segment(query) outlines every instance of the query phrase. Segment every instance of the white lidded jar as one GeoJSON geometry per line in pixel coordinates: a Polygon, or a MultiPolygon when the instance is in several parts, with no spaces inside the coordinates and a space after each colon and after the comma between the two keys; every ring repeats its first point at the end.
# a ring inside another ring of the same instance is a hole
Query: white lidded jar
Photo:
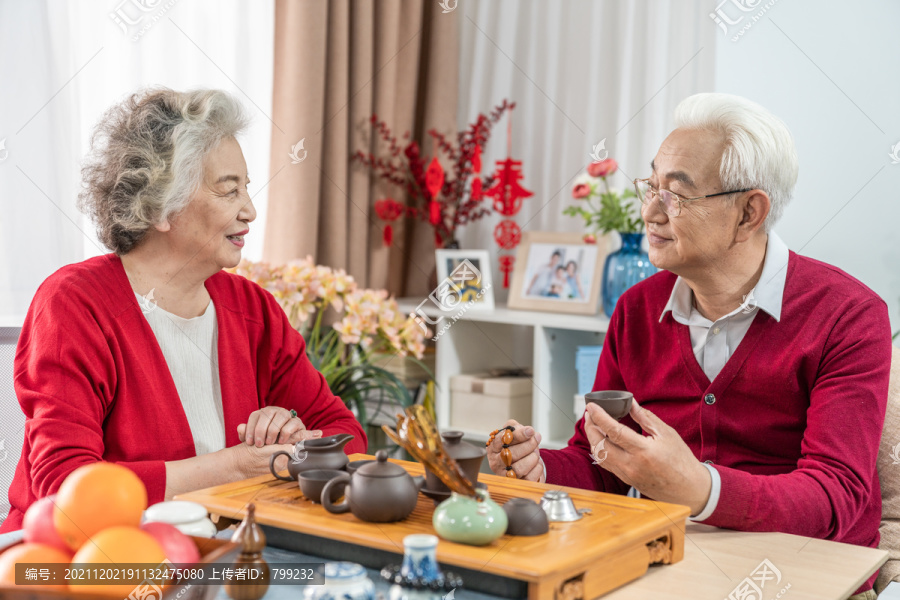
{"type": "Polygon", "coordinates": [[[164,522],[172,525],[185,534],[198,537],[214,537],[217,532],[216,526],[210,519],[204,506],[195,502],[183,501],[164,501],[148,507],[144,513],[144,522],[164,522]]]}

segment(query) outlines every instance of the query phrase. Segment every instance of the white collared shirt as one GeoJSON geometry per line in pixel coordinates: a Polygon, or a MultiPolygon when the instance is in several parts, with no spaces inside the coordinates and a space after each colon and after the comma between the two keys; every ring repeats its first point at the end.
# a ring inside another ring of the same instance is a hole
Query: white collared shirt
{"type": "MultiPolygon", "coordinates": [[[[693,291],[680,276],[676,280],[669,299],[659,319],[661,323],[667,311],[671,311],[674,321],[690,327],[690,337],[695,357],[704,372],[711,382],[716,378],[744,338],[759,310],[763,310],[776,320],[780,320],[789,254],[788,246],[775,234],[770,232],[768,236],[765,258],[760,278],[756,285],[747,295],[739,307],[713,322],[701,315],[693,305],[693,291]]],[[[716,509],[721,491],[721,479],[717,470],[710,463],[703,463],[710,473],[712,486],[709,499],[703,510],[697,515],[690,517],[694,522],[708,519],[716,509]]],[[[629,492],[629,496],[640,497],[639,492],[633,488],[629,492]]]]}
{"type": "Polygon", "coordinates": [[[693,291],[681,277],[677,278],[669,299],[659,319],[661,323],[667,311],[671,311],[673,319],[677,322],[690,327],[690,336],[694,354],[703,371],[711,381],[718,375],[749,329],[759,309],[764,310],[776,320],[780,320],[789,253],[787,246],[776,234],[769,232],[763,268],[759,281],[736,309],[713,322],[701,315],[693,305],[693,291]]]}

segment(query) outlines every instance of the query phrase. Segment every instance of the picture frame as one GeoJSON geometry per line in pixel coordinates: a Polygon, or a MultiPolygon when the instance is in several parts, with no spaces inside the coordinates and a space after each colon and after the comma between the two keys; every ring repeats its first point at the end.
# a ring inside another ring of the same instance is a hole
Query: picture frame
{"type": "Polygon", "coordinates": [[[467,310],[493,310],[495,306],[492,278],[490,253],[486,250],[444,249],[435,250],[438,290],[453,288],[460,301],[467,304],[473,301],[467,310]],[[468,276],[464,277],[450,276],[458,272],[464,261],[468,261],[469,265],[474,271],[475,277],[468,276]],[[451,277],[451,283],[446,281],[451,277]]]}
{"type": "Polygon", "coordinates": [[[600,310],[600,295],[604,262],[608,251],[608,236],[600,236],[594,244],[586,243],[580,233],[542,232],[523,232],[522,239],[518,247],[509,294],[508,307],[514,309],[588,315],[597,315],[600,310]]]}

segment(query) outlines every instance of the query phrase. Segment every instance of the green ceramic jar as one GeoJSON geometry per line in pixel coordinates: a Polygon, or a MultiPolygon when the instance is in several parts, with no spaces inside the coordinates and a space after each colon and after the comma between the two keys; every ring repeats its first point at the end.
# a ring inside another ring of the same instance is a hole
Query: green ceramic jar
{"type": "Polygon", "coordinates": [[[476,488],[477,500],[454,492],[451,497],[440,504],[435,510],[433,516],[433,525],[438,535],[446,540],[476,546],[488,544],[502,536],[506,530],[509,519],[501,507],[491,500],[487,490],[476,488]]]}

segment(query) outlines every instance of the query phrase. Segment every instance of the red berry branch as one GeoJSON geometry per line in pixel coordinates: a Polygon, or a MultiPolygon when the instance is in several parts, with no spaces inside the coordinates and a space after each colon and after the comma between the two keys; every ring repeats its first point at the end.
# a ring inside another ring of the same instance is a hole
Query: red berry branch
{"type": "Polygon", "coordinates": [[[441,247],[455,239],[457,228],[491,214],[491,206],[484,206],[482,190],[491,188],[494,183],[494,175],[481,177],[481,151],[490,138],[491,129],[515,104],[504,100],[488,114],[481,114],[465,129],[452,136],[431,129],[427,132],[434,141],[435,152],[440,156],[422,157],[418,142],[410,139],[408,131],[399,140],[386,123],[373,114],[371,120],[375,134],[386,144],[387,154],[382,156],[356,150],[351,159],[370,169],[378,177],[396,186],[405,192],[405,212],[407,217],[426,221],[434,227],[436,247],[441,247]],[[440,164],[442,160],[450,166],[446,169],[440,164]]]}

